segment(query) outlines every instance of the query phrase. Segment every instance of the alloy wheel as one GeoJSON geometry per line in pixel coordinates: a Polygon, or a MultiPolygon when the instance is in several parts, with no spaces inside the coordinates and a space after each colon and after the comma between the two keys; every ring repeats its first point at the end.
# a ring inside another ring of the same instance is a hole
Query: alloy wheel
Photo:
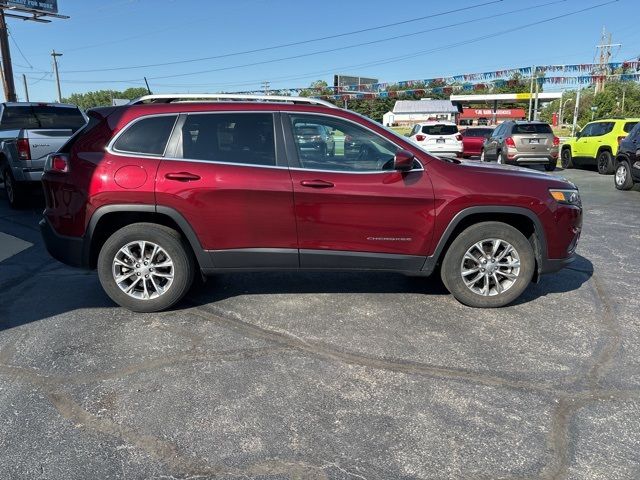
{"type": "Polygon", "coordinates": [[[173,261],[162,247],[154,243],[146,241],[135,241],[127,244],[118,250],[113,260],[112,267],[112,272],[115,282],[122,291],[129,296],[140,300],[148,300],[157,298],[166,293],[173,283],[174,275],[174,265],[173,261]]]}
{"type": "Polygon", "coordinates": [[[486,296],[494,296],[504,293],[514,285],[520,273],[520,256],[514,247],[503,239],[489,238],[476,243],[467,250],[460,265],[460,273],[463,281],[467,288],[477,295],[486,296]]]}
{"type": "Polygon", "coordinates": [[[616,170],[615,175],[615,180],[616,184],[620,186],[624,185],[627,179],[627,170],[625,165],[621,163],[616,170]]]}

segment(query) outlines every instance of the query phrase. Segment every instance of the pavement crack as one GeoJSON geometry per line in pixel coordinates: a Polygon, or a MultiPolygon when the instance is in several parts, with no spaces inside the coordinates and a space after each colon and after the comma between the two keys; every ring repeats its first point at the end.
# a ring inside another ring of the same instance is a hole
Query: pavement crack
{"type": "Polygon", "coordinates": [[[212,312],[201,306],[196,306],[190,311],[204,320],[213,321],[241,334],[285,346],[326,360],[382,370],[408,374],[423,375],[462,381],[467,381],[493,387],[503,387],[549,394],[557,394],[558,390],[550,384],[512,379],[447,367],[431,365],[405,360],[376,357],[364,354],[347,351],[319,342],[304,340],[290,334],[267,329],[248,323],[238,318],[233,318],[212,312]]]}

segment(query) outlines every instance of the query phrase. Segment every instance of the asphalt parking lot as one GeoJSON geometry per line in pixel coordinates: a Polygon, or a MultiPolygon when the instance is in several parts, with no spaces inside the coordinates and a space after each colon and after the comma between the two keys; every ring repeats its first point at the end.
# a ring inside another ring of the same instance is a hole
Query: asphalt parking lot
{"type": "Polygon", "coordinates": [[[474,310],[457,303],[438,281],[383,274],[237,274],[215,277],[195,290],[176,310],[157,314],[135,314],[114,306],[102,292],[96,274],[74,270],[54,261],[45,252],[37,228],[40,205],[16,213],[0,198],[0,391],[0,478],[61,479],[112,478],[392,479],[523,478],[619,479],[640,478],[640,190],[617,192],[612,179],[588,170],[557,172],[579,184],[585,208],[585,223],[577,261],[569,268],[530,287],[516,305],[497,310],[474,310]]]}

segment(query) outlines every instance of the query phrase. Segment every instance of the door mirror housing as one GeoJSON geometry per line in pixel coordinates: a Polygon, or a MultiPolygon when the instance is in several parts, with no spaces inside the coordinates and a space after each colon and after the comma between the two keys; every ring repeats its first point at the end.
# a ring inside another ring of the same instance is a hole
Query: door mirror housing
{"type": "Polygon", "coordinates": [[[403,171],[410,171],[413,167],[415,159],[414,154],[407,150],[399,150],[395,155],[393,161],[393,166],[394,170],[403,171]]]}

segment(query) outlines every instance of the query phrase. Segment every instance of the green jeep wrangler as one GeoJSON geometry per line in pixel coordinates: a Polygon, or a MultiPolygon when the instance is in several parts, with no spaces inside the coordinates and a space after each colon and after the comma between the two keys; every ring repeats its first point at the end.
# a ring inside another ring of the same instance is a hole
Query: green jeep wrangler
{"type": "Polygon", "coordinates": [[[621,141],[640,120],[636,118],[612,118],[589,122],[575,137],[571,137],[561,146],[561,166],[566,169],[576,166],[591,166],[596,165],[600,174],[612,174],[614,170],[614,159],[621,141]]]}

